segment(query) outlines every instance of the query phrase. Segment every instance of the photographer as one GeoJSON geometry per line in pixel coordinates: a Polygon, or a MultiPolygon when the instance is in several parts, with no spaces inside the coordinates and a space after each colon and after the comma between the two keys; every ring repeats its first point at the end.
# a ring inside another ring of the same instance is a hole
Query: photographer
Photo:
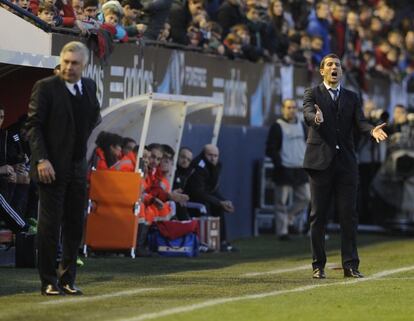
{"type": "MultiPolygon", "coordinates": [[[[386,143],[384,142],[377,143],[369,137],[363,136],[358,139],[357,151],[358,153],[359,180],[358,201],[357,208],[358,210],[360,223],[365,224],[373,224],[375,219],[375,214],[372,209],[372,201],[369,193],[371,182],[384,161],[386,156],[386,143]]],[[[374,126],[388,121],[389,116],[388,112],[378,108],[373,100],[368,99],[364,103],[363,110],[365,118],[374,126]]]]}

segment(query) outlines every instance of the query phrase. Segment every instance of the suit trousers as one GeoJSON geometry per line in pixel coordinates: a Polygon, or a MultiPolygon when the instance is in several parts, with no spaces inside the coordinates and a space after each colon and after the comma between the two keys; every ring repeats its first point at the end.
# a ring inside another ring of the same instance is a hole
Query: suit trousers
{"type": "Polygon", "coordinates": [[[71,167],[65,176],[59,178],[51,184],[39,184],[39,199],[40,203],[38,225],[38,267],[41,280],[43,286],[50,284],[56,284],[58,280],[63,284],[74,285],[76,274],[76,262],[79,248],[82,238],[83,231],[84,213],[86,202],[86,160],[73,162],[71,167]],[[60,231],[62,234],[62,246],[63,250],[62,259],[56,272],[56,264],[58,246],[60,241],[60,231]]]}
{"type": "Polygon", "coordinates": [[[357,199],[357,189],[358,175],[356,167],[352,168],[341,159],[341,152],[338,151],[332,162],[326,170],[317,170],[307,169],[310,179],[311,201],[310,223],[311,243],[313,259],[313,269],[318,268],[324,268],[326,263],[325,242],[325,230],[329,213],[332,209],[332,202],[334,205],[333,209],[336,213],[341,227],[341,255],[343,268],[358,268],[359,264],[359,260],[356,242],[356,236],[358,221],[358,217],[356,209],[357,199]]]}

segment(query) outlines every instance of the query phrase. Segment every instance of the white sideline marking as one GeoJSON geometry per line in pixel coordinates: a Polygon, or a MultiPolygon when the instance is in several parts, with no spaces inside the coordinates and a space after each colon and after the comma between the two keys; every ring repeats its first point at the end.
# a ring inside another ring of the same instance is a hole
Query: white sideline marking
{"type": "MultiPolygon", "coordinates": [[[[292,268],[277,269],[275,270],[260,272],[253,272],[244,274],[241,276],[248,277],[264,275],[269,275],[287,273],[297,271],[306,270],[310,270],[312,267],[311,263],[306,265],[304,265],[292,268]]],[[[327,268],[332,268],[337,266],[339,265],[335,264],[331,263],[326,265],[327,268]]]]}
{"type": "Polygon", "coordinates": [[[309,285],[287,290],[279,290],[270,292],[226,298],[217,299],[211,300],[196,304],[168,309],[158,312],[142,314],[142,315],[125,319],[117,320],[120,321],[137,321],[148,320],[171,315],[192,311],[212,306],[233,302],[245,300],[259,299],[268,297],[281,295],[291,293],[308,291],[317,288],[339,285],[345,285],[354,284],[358,282],[370,281],[394,274],[414,270],[414,266],[410,266],[391,270],[386,270],[361,279],[353,279],[348,281],[344,281],[309,285]]]}
{"type": "Polygon", "coordinates": [[[138,294],[139,293],[163,289],[161,288],[142,288],[140,289],[135,289],[117,292],[93,296],[82,296],[67,298],[57,299],[57,300],[41,302],[40,304],[45,305],[63,304],[70,303],[80,303],[87,302],[96,301],[109,298],[120,297],[138,294]]]}

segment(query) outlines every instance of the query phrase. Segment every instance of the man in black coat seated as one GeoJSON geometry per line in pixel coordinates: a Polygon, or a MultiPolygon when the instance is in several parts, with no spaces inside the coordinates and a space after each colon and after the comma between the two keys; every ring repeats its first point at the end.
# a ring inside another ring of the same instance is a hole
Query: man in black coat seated
{"type": "Polygon", "coordinates": [[[234,207],[231,201],[225,199],[219,192],[219,181],[221,169],[221,164],[219,161],[219,149],[210,143],[204,146],[202,153],[193,160],[192,165],[193,169],[194,169],[185,186],[185,193],[190,196],[190,201],[204,204],[206,206],[208,215],[220,217],[220,237],[222,241],[221,246],[221,251],[233,251],[237,250],[226,241],[225,213],[234,213],[234,207]]]}

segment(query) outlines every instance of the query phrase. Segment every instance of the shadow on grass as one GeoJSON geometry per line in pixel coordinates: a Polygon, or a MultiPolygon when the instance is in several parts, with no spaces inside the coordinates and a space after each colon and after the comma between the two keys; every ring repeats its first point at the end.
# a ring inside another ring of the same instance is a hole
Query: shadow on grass
{"type": "MultiPolygon", "coordinates": [[[[221,269],[239,264],[280,260],[287,259],[291,261],[308,261],[310,266],[311,258],[309,237],[299,236],[290,241],[280,241],[274,236],[267,235],[259,237],[239,240],[233,243],[240,249],[240,252],[230,253],[213,253],[203,254],[195,258],[171,258],[156,256],[149,258],[138,258],[134,259],[116,256],[98,256],[85,259],[85,266],[77,270],[82,276],[82,286],[98,283],[112,282],[116,277],[118,281],[128,277],[142,281],[151,282],[150,278],[156,278],[158,285],[166,281],[163,277],[190,271],[200,271],[221,269]]],[[[35,292],[39,291],[40,285],[36,269],[18,269],[11,267],[0,267],[0,297],[15,294],[35,292]]],[[[393,242],[407,239],[403,237],[393,237],[381,235],[358,235],[359,248],[375,244],[393,242]]],[[[330,238],[327,242],[327,253],[333,255],[340,253],[340,236],[332,233],[330,238]]],[[[182,282],[182,278],[178,274],[175,279],[168,278],[168,282],[182,282]]],[[[198,282],[196,277],[190,282],[198,282]]]]}

